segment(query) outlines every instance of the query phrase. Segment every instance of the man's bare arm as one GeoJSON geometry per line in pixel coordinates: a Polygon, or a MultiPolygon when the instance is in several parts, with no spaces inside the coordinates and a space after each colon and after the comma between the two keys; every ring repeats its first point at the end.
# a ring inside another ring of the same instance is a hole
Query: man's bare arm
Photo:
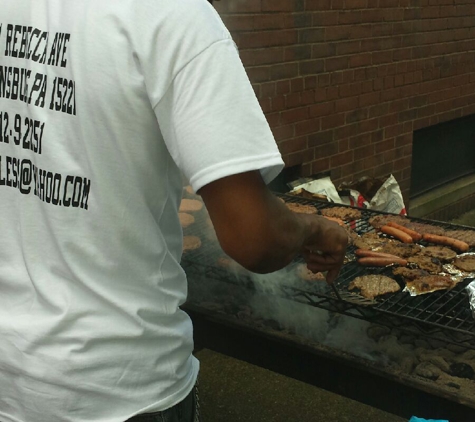
{"type": "Polygon", "coordinates": [[[223,249],[228,255],[250,271],[264,273],[275,271],[288,265],[298,253],[302,253],[312,271],[328,271],[327,281],[333,282],[342,264],[347,244],[347,235],[344,229],[321,216],[298,214],[291,211],[267,188],[259,172],[254,171],[226,177],[204,186],[198,193],[202,196],[216,231],[218,239],[223,249]]]}

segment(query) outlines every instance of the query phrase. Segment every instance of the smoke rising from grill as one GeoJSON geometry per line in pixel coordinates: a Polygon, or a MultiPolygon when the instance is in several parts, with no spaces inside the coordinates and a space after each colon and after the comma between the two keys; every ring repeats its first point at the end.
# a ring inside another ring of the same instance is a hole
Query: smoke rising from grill
{"type": "Polygon", "coordinates": [[[311,340],[329,347],[334,347],[361,357],[372,360],[387,361],[378,352],[376,345],[365,333],[370,323],[315,307],[280,297],[284,286],[298,286],[305,282],[305,287],[323,291],[327,288],[325,281],[301,281],[296,272],[296,264],[292,264],[282,270],[269,274],[248,274],[255,284],[266,296],[264,301],[261,293],[251,298],[249,305],[257,316],[266,319],[272,319],[278,322],[282,328],[290,330],[299,336],[311,340]]]}

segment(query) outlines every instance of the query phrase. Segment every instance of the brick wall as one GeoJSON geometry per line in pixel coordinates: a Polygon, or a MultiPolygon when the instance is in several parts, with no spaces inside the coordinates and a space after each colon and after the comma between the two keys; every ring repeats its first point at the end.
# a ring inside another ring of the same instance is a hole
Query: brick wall
{"type": "Polygon", "coordinates": [[[335,184],[365,176],[384,176],[392,173],[398,181],[407,202],[410,186],[413,131],[442,122],[475,113],[475,0],[221,0],[213,2],[215,7],[232,33],[253,86],[275,136],[287,166],[302,165],[303,176],[329,171],[335,184]]]}

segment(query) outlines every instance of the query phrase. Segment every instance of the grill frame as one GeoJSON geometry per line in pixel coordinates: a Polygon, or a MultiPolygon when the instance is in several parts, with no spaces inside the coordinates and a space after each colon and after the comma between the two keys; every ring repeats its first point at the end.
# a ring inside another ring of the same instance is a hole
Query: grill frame
{"type": "MultiPolygon", "coordinates": [[[[357,294],[352,294],[352,301],[339,301],[330,287],[324,283],[280,283],[266,292],[283,298],[338,313],[402,330],[409,333],[437,339],[469,348],[475,349],[475,321],[470,311],[468,295],[465,286],[474,279],[469,277],[456,285],[452,290],[439,291],[414,297],[402,291],[377,299],[374,305],[368,306],[366,299],[357,294]]],[[[191,282],[202,277],[209,278],[227,283],[239,284],[248,289],[265,291],[265,286],[255,283],[250,275],[242,274],[236,275],[229,269],[220,267],[217,263],[219,257],[225,256],[218,243],[208,239],[201,248],[184,254],[182,260],[182,264],[191,282]]],[[[368,274],[380,274],[392,276],[390,268],[364,268],[351,259],[343,267],[335,284],[341,292],[346,292],[350,281],[356,276],[368,274]]],[[[369,223],[369,219],[374,216],[391,214],[384,212],[357,208],[362,214],[362,219],[348,224],[359,234],[376,231],[369,223]]],[[[289,195],[276,193],[275,195],[289,202],[315,206],[319,212],[324,208],[335,207],[353,207],[289,195]]],[[[429,224],[449,230],[465,229],[473,231],[473,228],[439,221],[416,218],[408,218],[412,221],[429,224]]],[[[208,230],[205,217],[198,217],[196,223],[184,230],[184,234],[201,235],[208,230]]],[[[355,246],[349,246],[347,256],[353,256],[355,246]]],[[[303,263],[303,258],[297,257],[294,264],[303,263]]],[[[471,248],[469,252],[473,252],[475,248],[471,248]]]]}

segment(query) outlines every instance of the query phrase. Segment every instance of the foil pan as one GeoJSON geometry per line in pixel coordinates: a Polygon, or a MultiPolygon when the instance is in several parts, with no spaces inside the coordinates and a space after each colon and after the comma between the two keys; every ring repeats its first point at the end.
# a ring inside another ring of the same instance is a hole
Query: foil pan
{"type": "MultiPolygon", "coordinates": [[[[448,276],[453,282],[452,286],[448,287],[435,287],[435,288],[422,291],[419,291],[415,286],[411,286],[411,283],[407,283],[405,288],[402,291],[407,292],[412,296],[416,296],[430,293],[441,290],[451,289],[457,284],[467,279],[471,278],[475,278],[475,272],[470,272],[464,271],[458,268],[454,264],[448,263],[450,264],[444,264],[443,267],[444,271],[437,275],[444,276],[448,276]]],[[[475,253],[465,253],[457,255],[457,257],[468,256],[475,256],[475,253]]],[[[475,302],[475,296],[473,300],[475,302]]]]}

